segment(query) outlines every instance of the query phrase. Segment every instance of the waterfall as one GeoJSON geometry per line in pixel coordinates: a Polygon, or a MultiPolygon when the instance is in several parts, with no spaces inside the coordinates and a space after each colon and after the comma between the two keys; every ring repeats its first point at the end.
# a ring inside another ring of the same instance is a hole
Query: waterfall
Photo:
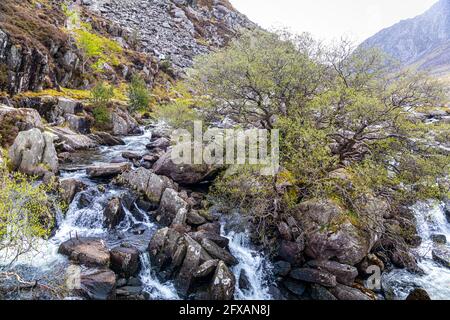
{"type": "MultiPolygon", "coordinates": [[[[425,289],[433,300],[447,300],[450,295],[450,269],[443,266],[434,261],[432,255],[432,251],[435,245],[431,237],[436,234],[445,235],[448,241],[450,240],[450,224],[445,215],[443,204],[432,202],[420,203],[412,207],[417,221],[417,228],[419,236],[422,238],[422,243],[414,252],[418,260],[418,264],[425,274],[421,275],[413,274],[405,270],[395,270],[383,276],[383,282],[385,286],[391,288],[395,297],[399,299],[404,299],[412,289],[419,287],[425,289]]],[[[449,248],[448,242],[445,246],[449,248]]]]}

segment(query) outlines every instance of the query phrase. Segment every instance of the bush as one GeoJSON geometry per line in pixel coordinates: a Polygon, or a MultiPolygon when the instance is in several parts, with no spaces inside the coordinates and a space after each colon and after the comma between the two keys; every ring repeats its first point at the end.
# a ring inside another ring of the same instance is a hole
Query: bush
{"type": "Polygon", "coordinates": [[[111,101],[114,96],[114,90],[113,86],[106,84],[102,82],[97,84],[91,91],[91,102],[93,106],[93,113],[95,121],[97,125],[104,126],[110,123],[111,119],[110,111],[109,111],[108,107],[111,101]]]}
{"type": "Polygon", "coordinates": [[[4,157],[3,162],[0,163],[0,260],[3,264],[3,267],[7,267],[21,256],[35,249],[36,239],[41,238],[46,238],[49,236],[54,224],[54,212],[59,206],[57,199],[53,191],[55,186],[54,183],[44,184],[40,184],[20,173],[13,173],[8,170],[8,160],[4,157]]]}
{"type": "Polygon", "coordinates": [[[150,95],[146,84],[142,77],[138,75],[134,75],[128,89],[129,107],[130,112],[141,111],[145,111],[149,107],[150,101],[150,95]]]}

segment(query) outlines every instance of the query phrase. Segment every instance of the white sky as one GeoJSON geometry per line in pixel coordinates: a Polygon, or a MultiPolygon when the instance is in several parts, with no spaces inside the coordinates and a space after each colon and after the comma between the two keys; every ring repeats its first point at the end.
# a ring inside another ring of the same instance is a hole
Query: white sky
{"type": "Polygon", "coordinates": [[[230,0],[237,10],[245,14],[253,21],[265,28],[280,27],[286,27],[294,32],[310,32],[316,37],[323,40],[331,40],[346,36],[357,42],[361,42],[379,31],[396,23],[401,20],[414,17],[424,12],[438,0],[230,0]]]}

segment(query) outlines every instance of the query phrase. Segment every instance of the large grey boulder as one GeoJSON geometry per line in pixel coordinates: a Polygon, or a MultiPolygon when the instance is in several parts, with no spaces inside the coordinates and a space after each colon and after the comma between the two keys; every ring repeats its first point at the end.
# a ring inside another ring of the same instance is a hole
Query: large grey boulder
{"type": "Polygon", "coordinates": [[[131,165],[128,163],[113,163],[109,164],[100,164],[89,167],[86,171],[89,176],[93,178],[110,178],[119,175],[124,172],[131,169],[131,165]]]}
{"type": "Polygon", "coordinates": [[[42,176],[49,171],[55,174],[58,170],[58,159],[54,144],[55,137],[51,134],[47,132],[43,132],[36,128],[27,131],[23,131],[19,133],[9,151],[9,154],[14,170],[18,170],[26,174],[42,176]]]}
{"type": "Polygon", "coordinates": [[[131,187],[135,190],[145,195],[148,200],[154,203],[159,203],[164,192],[168,188],[175,189],[176,187],[172,181],[168,178],[164,176],[157,175],[151,171],[141,167],[136,170],[131,170],[124,173],[117,178],[117,182],[127,185],[131,187]]]}
{"type": "Polygon", "coordinates": [[[119,275],[123,276],[127,278],[134,276],[139,272],[140,266],[140,253],[138,249],[134,247],[130,246],[123,245],[112,249],[110,253],[111,257],[111,269],[119,275]]]}
{"type": "Polygon", "coordinates": [[[60,194],[62,198],[67,204],[71,204],[77,193],[78,193],[84,189],[86,185],[81,181],[74,179],[67,179],[60,181],[60,194]]]}
{"type": "Polygon", "coordinates": [[[182,199],[174,189],[166,188],[162,196],[159,209],[158,208],[158,213],[156,218],[159,223],[166,226],[170,225],[180,210],[188,210],[188,205],[186,201],[182,199]]]}
{"type": "Polygon", "coordinates": [[[100,145],[95,140],[90,138],[89,136],[77,133],[72,130],[68,128],[62,127],[51,127],[47,129],[58,137],[58,141],[59,143],[67,146],[70,150],[84,150],[95,149],[100,145]]]}
{"type": "Polygon", "coordinates": [[[230,265],[234,265],[238,264],[238,262],[236,258],[230,253],[225,249],[220,247],[214,242],[204,237],[201,243],[202,247],[214,258],[224,261],[226,264],[230,265]]]}
{"type": "Polygon", "coordinates": [[[187,248],[184,260],[175,282],[178,291],[181,295],[186,296],[189,291],[194,275],[198,268],[201,262],[201,257],[202,247],[195,241],[191,239],[187,236],[185,236],[187,243],[187,248]]]}
{"type": "Polygon", "coordinates": [[[120,198],[114,198],[109,201],[104,210],[103,214],[105,219],[104,223],[107,228],[111,229],[117,226],[123,219],[125,215],[125,212],[120,198]]]}
{"type": "Polygon", "coordinates": [[[216,171],[217,167],[205,164],[198,165],[190,164],[177,164],[172,161],[172,150],[168,150],[165,154],[161,156],[158,160],[153,166],[153,170],[156,174],[163,175],[169,177],[174,181],[180,184],[186,185],[190,185],[197,184],[204,181],[216,171]]]}
{"type": "Polygon", "coordinates": [[[120,108],[116,108],[113,112],[111,117],[112,125],[112,133],[115,135],[121,135],[138,134],[143,133],[139,125],[134,118],[130,116],[128,112],[120,108]]]}
{"type": "MultiPolygon", "coordinates": [[[[179,247],[182,247],[185,242],[184,237],[177,231],[173,229],[169,228],[163,228],[158,230],[152,238],[149,244],[148,250],[149,254],[152,264],[156,271],[165,271],[169,269],[167,273],[174,271],[173,261],[179,247]]],[[[178,257],[177,262],[183,261],[184,256],[180,257],[182,252],[178,252],[178,257]]],[[[175,264],[178,266],[178,263],[175,264]]]]}
{"type": "Polygon", "coordinates": [[[88,266],[93,267],[108,267],[110,263],[110,254],[103,240],[96,238],[73,238],[61,244],[58,250],[58,253],[68,256],[70,260],[77,263],[88,266]]]}
{"type": "Polygon", "coordinates": [[[445,267],[450,269],[450,249],[449,249],[443,245],[440,245],[435,247],[432,251],[432,256],[434,260],[435,261],[445,267]]]}

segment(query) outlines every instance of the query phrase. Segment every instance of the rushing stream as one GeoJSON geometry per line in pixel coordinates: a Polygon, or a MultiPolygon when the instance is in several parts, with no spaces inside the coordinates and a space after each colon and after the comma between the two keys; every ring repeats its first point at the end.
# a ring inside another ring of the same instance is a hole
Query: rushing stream
{"type": "MultiPolygon", "coordinates": [[[[419,263],[419,267],[424,271],[424,275],[413,274],[404,270],[395,270],[385,275],[383,281],[386,287],[392,288],[393,293],[396,299],[404,299],[412,289],[419,287],[425,289],[433,300],[447,300],[450,296],[450,269],[445,267],[433,260],[432,251],[436,245],[432,239],[432,235],[444,235],[450,241],[450,223],[446,218],[443,205],[435,203],[420,203],[413,207],[417,221],[417,226],[419,235],[422,239],[421,246],[414,251],[419,263]]],[[[448,247],[448,243],[442,246],[448,247]]]]}
{"type": "MultiPolygon", "coordinates": [[[[134,204],[130,211],[125,208],[125,218],[115,229],[109,230],[104,227],[104,209],[111,198],[125,196],[129,191],[100,180],[92,179],[86,174],[86,166],[125,161],[121,156],[123,152],[127,151],[143,155],[151,138],[151,130],[145,130],[143,135],[126,137],[122,140],[127,144],[111,147],[103,147],[93,151],[86,151],[76,154],[76,164],[62,167],[60,179],[76,179],[83,182],[87,186],[84,191],[77,194],[65,215],[57,214],[57,230],[50,240],[40,242],[38,251],[21,257],[16,263],[16,268],[28,270],[26,274],[26,278],[41,279],[44,274],[49,278],[53,277],[63,279],[65,270],[69,264],[66,258],[57,253],[60,244],[72,237],[98,237],[104,239],[110,249],[124,242],[131,244],[139,248],[142,253],[140,258],[142,267],[139,275],[144,291],[150,299],[180,299],[172,282],[161,283],[153,269],[146,249],[151,238],[158,229],[158,225],[150,219],[149,215],[134,204]]],[[[244,300],[271,299],[266,285],[269,267],[262,254],[252,249],[250,242],[245,233],[238,233],[231,231],[223,235],[230,239],[230,250],[240,263],[232,269],[238,279],[243,268],[248,276],[250,287],[246,290],[240,290],[237,281],[235,298],[244,300]]]]}

